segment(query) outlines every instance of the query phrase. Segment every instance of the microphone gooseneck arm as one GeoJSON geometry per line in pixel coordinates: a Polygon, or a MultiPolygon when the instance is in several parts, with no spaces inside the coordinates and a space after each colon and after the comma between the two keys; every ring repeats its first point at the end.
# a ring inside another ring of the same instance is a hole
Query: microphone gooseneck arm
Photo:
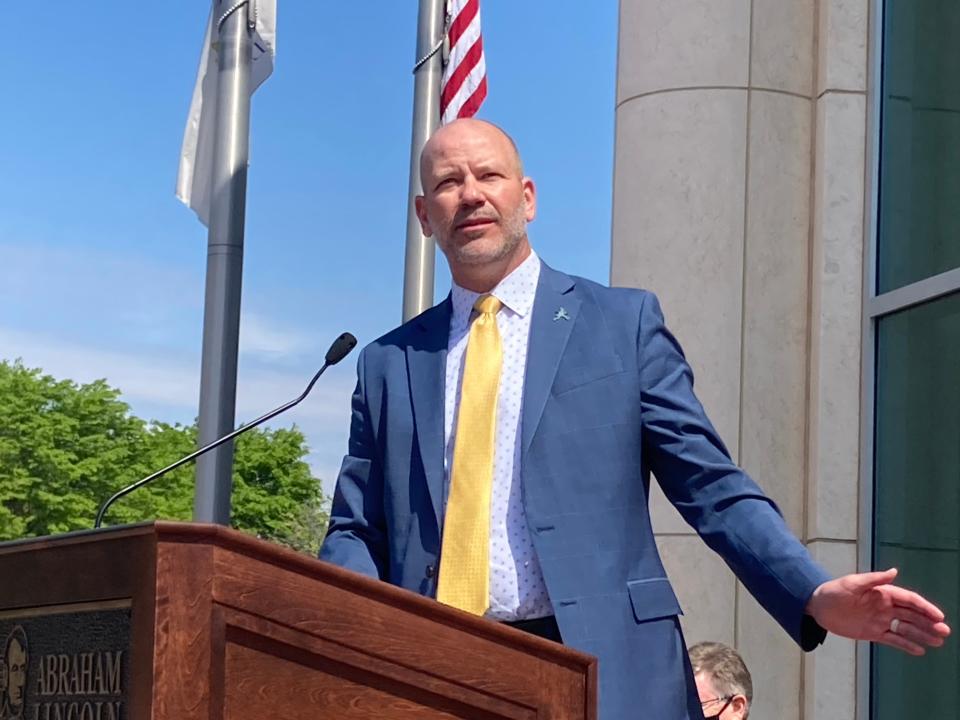
{"type": "Polygon", "coordinates": [[[305,399],[326,369],[342,360],[355,346],[357,341],[350,333],[343,333],[334,342],[326,354],[324,364],[314,375],[303,392],[296,398],[265,414],[248,424],[243,425],[162,469],[118,491],[102,504],[96,517],[94,528],[100,528],[106,512],[113,503],[137,489],[215,448],[254,428],[293,407],[305,399]]]}

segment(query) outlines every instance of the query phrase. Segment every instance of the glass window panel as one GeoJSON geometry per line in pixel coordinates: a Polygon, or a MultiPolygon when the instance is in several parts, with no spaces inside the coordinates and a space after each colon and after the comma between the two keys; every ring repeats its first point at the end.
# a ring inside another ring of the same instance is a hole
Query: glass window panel
{"type": "MultiPolygon", "coordinates": [[[[947,613],[955,625],[960,615],[960,292],[880,319],[877,325],[877,386],[876,391],[874,563],[876,568],[899,567],[901,584],[921,590],[947,613]]],[[[881,720],[909,718],[957,717],[960,701],[960,643],[952,640],[944,647],[917,659],[880,646],[874,649],[872,717],[881,720]]]]}
{"type": "Polygon", "coordinates": [[[960,75],[960,3],[955,0],[886,0],[884,22],[878,265],[878,292],[885,292],[960,266],[960,75]]]}

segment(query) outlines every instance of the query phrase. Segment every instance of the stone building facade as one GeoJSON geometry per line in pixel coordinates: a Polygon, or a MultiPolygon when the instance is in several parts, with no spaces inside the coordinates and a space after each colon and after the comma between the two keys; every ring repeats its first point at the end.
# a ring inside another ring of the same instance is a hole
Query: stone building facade
{"type": "MultiPolygon", "coordinates": [[[[960,604],[960,208],[960,3],[944,0],[621,0],[617,80],[611,283],[654,290],[695,371],[699,395],[732,454],[778,503],[788,523],[819,561],[836,574],[897,564],[904,582],[919,587],[956,619],[960,604]]],[[[957,642],[920,661],[833,637],[814,654],[803,655],[660,495],[653,514],[662,553],[686,614],[683,621],[688,643],[713,638],[739,647],[751,669],[758,692],[753,716],[798,720],[959,717],[957,642]]]]}

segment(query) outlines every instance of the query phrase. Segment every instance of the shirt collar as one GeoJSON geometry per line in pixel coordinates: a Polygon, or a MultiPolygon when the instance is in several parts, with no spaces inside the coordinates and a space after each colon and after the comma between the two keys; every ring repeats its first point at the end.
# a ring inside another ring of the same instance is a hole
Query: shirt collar
{"type": "MultiPolygon", "coordinates": [[[[515,269],[498,283],[490,293],[500,300],[507,309],[523,318],[532,310],[539,278],[541,263],[536,253],[531,250],[530,255],[515,269]]],[[[454,328],[468,325],[474,304],[481,294],[464,288],[453,282],[451,291],[452,309],[451,323],[454,328]]]]}

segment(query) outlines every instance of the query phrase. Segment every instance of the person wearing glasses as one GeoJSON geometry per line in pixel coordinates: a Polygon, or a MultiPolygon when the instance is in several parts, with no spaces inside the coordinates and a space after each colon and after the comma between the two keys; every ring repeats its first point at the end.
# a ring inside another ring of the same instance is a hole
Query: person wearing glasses
{"type": "Polygon", "coordinates": [[[751,676],[742,658],[735,649],[718,642],[701,642],[691,647],[688,651],[705,720],[747,720],[753,696],[753,690],[751,676]]]}

